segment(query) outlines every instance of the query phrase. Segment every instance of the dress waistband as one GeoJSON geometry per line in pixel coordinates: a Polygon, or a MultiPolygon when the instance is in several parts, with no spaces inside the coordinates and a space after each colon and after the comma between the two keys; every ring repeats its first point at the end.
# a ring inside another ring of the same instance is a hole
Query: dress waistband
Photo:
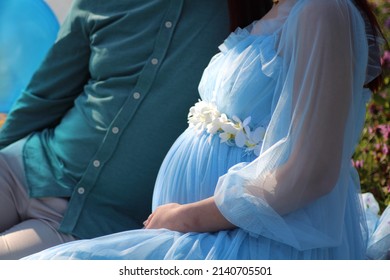
{"type": "Polygon", "coordinates": [[[200,100],[189,110],[188,119],[189,127],[193,128],[201,134],[205,131],[210,134],[211,137],[217,134],[221,140],[221,143],[225,143],[232,146],[243,148],[248,152],[253,152],[257,157],[259,154],[266,130],[262,125],[252,130],[250,127],[251,117],[247,117],[243,122],[237,116],[233,116],[230,120],[225,113],[220,113],[215,104],[200,100]]]}

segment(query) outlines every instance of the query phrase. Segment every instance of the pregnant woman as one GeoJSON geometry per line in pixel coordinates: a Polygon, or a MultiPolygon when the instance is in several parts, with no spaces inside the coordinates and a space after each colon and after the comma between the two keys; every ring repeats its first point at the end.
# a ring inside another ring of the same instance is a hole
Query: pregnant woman
{"type": "Polygon", "coordinates": [[[358,195],[360,186],[358,176],[350,160],[364,124],[365,105],[380,78],[379,46],[381,39],[366,1],[336,0],[280,0],[275,2],[273,8],[262,18],[244,29],[239,29],[230,35],[220,47],[220,53],[215,56],[205,70],[199,86],[201,100],[190,109],[188,120],[189,126],[171,148],[162,165],[155,186],[152,213],[145,222],[145,229],[124,232],[95,239],[78,241],[52,248],[30,257],[45,259],[364,259],[366,247],[365,221],[358,195]]]}

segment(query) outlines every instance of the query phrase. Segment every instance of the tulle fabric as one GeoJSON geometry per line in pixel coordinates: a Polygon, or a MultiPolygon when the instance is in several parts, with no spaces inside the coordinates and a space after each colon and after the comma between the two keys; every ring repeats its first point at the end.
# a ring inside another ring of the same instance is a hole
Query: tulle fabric
{"type": "Polygon", "coordinates": [[[370,259],[381,260],[385,259],[390,260],[390,207],[389,205],[380,216],[380,207],[373,194],[368,192],[361,195],[362,203],[366,212],[367,222],[369,233],[369,237],[367,249],[367,257],[370,259]]]}
{"type": "Polygon", "coordinates": [[[218,136],[211,137],[206,131],[200,135],[190,127],[179,137],[164,160],[157,179],[153,201],[153,209],[168,202],[189,203],[214,195],[219,209],[226,218],[239,227],[234,230],[211,233],[180,233],[167,230],[141,230],[125,232],[94,239],[64,244],[29,257],[29,259],[364,259],[368,232],[359,197],[359,178],[350,161],[364,122],[365,105],[371,93],[363,87],[367,78],[368,47],[364,20],[352,2],[347,0],[285,0],[278,19],[258,22],[246,29],[240,29],[230,35],[220,48],[221,52],[214,57],[205,71],[199,86],[199,90],[202,100],[215,104],[219,110],[230,117],[237,116],[242,120],[250,116],[254,127],[263,126],[267,128],[259,158],[238,147],[221,142],[218,136]]]}
{"type": "Polygon", "coordinates": [[[380,216],[372,217],[373,226],[373,230],[370,236],[367,249],[367,257],[370,259],[374,259],[378,260],[381,259],[385,259],[390,260],[390,205],[385,210],[380,216]]]}
{"type": "MultiPolygon", "coordinates": [[[[348,201],[356,200],[349,195],[348,188],[358,190],[351,179],[350,159],[361,131],[365,103],[368,93],[364,91],[363,87],[366,76],[367,54],[368,53],[364,22],[349,1],[298,1],[286,23],[277,48],[278,55],[284,57],[275,89],[279,96],[269,124],[260,156],[253,162],[232,169],[218,181],[216,198],[220,210],[231,222],[252,233],[264,236],[290,245],[301,250],[322,247],[340,246],[343,238],[343,226],[348,201]],[[313,22],[314,26],[309,28],[307,22],[313,22]]],[[[360,215],[357,208],[353,219],[357,230],[360,215]]]]}

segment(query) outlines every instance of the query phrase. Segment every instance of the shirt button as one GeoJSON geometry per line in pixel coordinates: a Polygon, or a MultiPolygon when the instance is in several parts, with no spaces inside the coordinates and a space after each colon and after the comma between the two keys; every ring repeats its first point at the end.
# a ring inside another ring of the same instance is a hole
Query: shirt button
{"type": "Polygon", "coordinates": [[[117,127],[113,127],[112,129],[112,133],[115,134],[117,134],[119,132],[119,128],[117,127]]]}
{"type": "Polygon", "coordinates": [[[171,21],[166,21],[165,24],[166,29],[167,28],[171,28],[173,25],[171,21]]]}
{"type": "Polygon", "coordinates": [[[95,167],[99,167],[100,165],[100,161],[99,160],[95,160],[93,163],[93,164],[95,167]]]}
{"type": "Polygon", "coordinates": [[[133,98],[135,99],[139,99],[141,96],[142,95],[138,92],[136,92],[133,94],[133,98]]]}
{"type": "Polygon", "coordinates": [[[80,195],[81,195],[85,193],[85,189],[83,187],[79,187],[77,191],[80,195]]]}
{"type": "Polygon", "coordinates": [[[151,61],[151,62],[153,65],[157,65],[159,61],[157,58],[153,58],[151,61]]]}

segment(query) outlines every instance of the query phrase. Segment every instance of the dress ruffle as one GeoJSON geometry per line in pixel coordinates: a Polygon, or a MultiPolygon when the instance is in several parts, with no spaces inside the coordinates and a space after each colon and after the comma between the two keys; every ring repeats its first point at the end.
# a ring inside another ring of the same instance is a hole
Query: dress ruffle
{"type": "Polygon", "coordinates": [[[251,34],[248,27],[244,29],[238,28],[227,37],[224,41],[219,47],[222,54],[226,54],[228,51],[233,49],[237,47],[240,48],[239,44],[248,45],[253,43],[258,45],[258,52],[260,60],[262,66],[261,68],[264,74],[269,77],[276,79],[280,70],[281,60],[276,51],[277,45],[277,40],[280,33],[278,32],[272,34],[268,36],[261,35],[259,36],[251,34]]]}
{"type": "Polygon", "coordinates": [[[362,200],[366,215],[369,234],[367,249],[367,257],[370,259],[390,259],[390,206],[387,207],[383,213],[379,216],[379,206],[373,195],[370,193],[363,193],[362,196],[362,200]]]}
{"type": "Polygon", "coordinates": [[[274,35],[266,37],[261,43],[260,49],[264,50],[259,53],[260,57],[262,66],[262,70],[265,75],[272,78],[276,80],[278,77],[281,67],[282,63],[281,62],[281,58],[277,53],[275,50],[276,46],[277,34],[274,34],[274,35]],[[269,45],[274,47],[272,48],[264,48],[265,45],[269,45]]]}
{"type": "Polygon", "coordinates": [[[250,32],[246,29],[238,28],[236,30],[229,35],[219,47],[219,49],[222,53],[226,53],[231,49],[237,45],[237,44],[245,39],[249,36],[250,36],[250,32]]]}

